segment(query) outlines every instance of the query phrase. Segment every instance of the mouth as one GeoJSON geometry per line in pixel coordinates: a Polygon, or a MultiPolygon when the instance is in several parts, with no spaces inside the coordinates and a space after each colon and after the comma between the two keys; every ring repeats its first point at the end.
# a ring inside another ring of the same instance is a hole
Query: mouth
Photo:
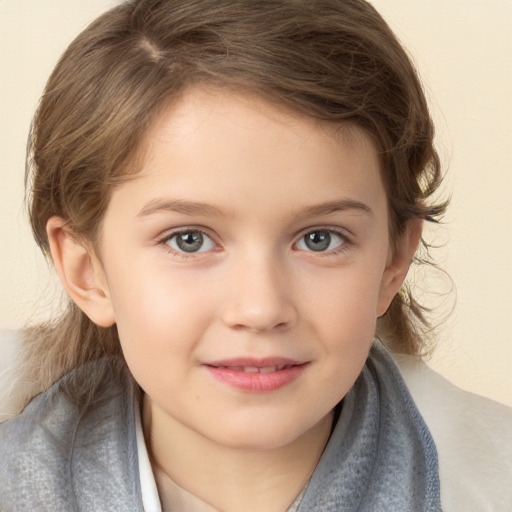
{"type": "Polygon", "coordinates": [[[289,364],[291,365],[284,365],[262,366],[214,366],[217,368],[229,370],[237,372],[252,373],[271,373],[283,370],[291,367],[296,365],[289,364]]]}
{"type": "Polygon", "coordinates": [[[255,393],[262,393],[276,391],[290,384],[294,381],[299,378],[309,364],[309,362],[303,362],[279,358],[263,360],[247,359],[228,360],[208,363],[203,365],[216,380],[233,388],[243,391],[255,393]]]}

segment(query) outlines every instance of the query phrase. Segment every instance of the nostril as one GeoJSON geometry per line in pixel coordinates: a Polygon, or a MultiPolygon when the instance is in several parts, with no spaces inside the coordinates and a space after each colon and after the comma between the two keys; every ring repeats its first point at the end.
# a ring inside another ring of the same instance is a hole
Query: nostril
{"type": "Polygon", "coordinates": [[[287,322],[280,322],[276,324],[268,323],[270,324],[258,324],[254,322],[249,322],[246,324],[239,323],[230,325],[229,327],[237,331],[248,331],[256,333],[262,332],[275,331],[283,331],[288,329],[290,324],[287,322]]]}

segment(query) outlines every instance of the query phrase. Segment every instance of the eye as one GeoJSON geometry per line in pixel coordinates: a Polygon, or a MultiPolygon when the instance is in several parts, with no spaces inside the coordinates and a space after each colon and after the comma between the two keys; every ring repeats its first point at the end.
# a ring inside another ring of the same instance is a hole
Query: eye
{"type": "Polygon", "coordinates": [[[329,230],[316,230],[307,233],[298,241],[297,246],[298,249],[316,252],[323,252],[335,250],[345,244],[347,240],[342,234],[329,230]]]}
{"type": "Polygon", "coordinates": [[[174,234],[165,240],[165,244],[177,252],[192,253],[203,252],[211,250],[215,247],[215,243],[207,235],[200,231],[196,230],[191,230],[187,231],[184,231],[174,234]]]}

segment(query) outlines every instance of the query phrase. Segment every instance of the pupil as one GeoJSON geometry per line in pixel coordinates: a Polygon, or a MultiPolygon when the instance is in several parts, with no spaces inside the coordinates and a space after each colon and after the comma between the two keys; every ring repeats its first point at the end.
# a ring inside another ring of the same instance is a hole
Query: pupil
{"type": "Polygon", "coordinates": [[[319,232],[315,232],[307,234],[305,238],[305,242],[307,247],[313,251],[325,251],[329,246],[331,241],[331,237],[329,233],[325,231],[321,231],[319,232]]]}
{"type": "Polygon", "coordinates": [[[185,252],[195,252],[202,248],[203,242],[203,235],[199,232],[189,232],[181,234],[177,238],[177,244],[179,248],[185,252]]]}

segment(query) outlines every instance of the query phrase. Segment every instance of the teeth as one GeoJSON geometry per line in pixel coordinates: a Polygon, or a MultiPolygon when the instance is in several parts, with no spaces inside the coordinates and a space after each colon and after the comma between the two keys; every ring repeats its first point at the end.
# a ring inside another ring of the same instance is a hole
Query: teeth
{"type": "Polygon", "coordinates": [[[247,366],[249,367],[235,366],[231,367],[225,366],[220,366],[220,368],[228,369],[236,372],[253,373],[261,373],[265,374],[267,373],[271,373],[282,370],[288,367],[288,365],[276,365],[267,367],[263,367],[247,366]]]}
{"type": "Polygon", "coordinates": [[[240,370],[241,371],[248,373],[261,373],[265,374],[267,373],[271,373],[282,370],[287,366],[285,365],[274,365],[276,366],[262,367],[245,367],[240,370]]]}
{"type": "Polygon", "coordinates": [[[270,367],[263,367],[259,369],[259,372],[262,373],[271,373],[277,371],[277,366],[274,366],[270,367]]]}

